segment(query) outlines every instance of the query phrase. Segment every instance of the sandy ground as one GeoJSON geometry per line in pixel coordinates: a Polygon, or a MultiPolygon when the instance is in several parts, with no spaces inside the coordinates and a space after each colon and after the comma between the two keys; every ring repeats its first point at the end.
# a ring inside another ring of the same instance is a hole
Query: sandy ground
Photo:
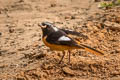
{"type": "Polygon", "coordinates": [[[99,9],[97,8],[98,2],[94,2],[93,0],[0,0],[0,80],[120,80],[120,14],[120,7],[116,7],[112,9],[105,10],[99,9]],[[68,60],[68,58],[67,53],[64,60],[61,64],[57,64],[60,59],[62,55],[61,52],[52,51],[44,45],[42,41],[41,42],[41,37],[42,33],[40,27],[39,28],[37,24],[42,22],[47,21],[48,21],[53,23],[60,28],[62,28],[74,30],[82,33],[88,37],[89,38],[85,38],[80,36],[78,37],[74,37],[75,39],[77,38],[82,43],[90,46],[96,49],[103,51],[105,54],[105,56],[96,56],[87,52],[83,50],[73,50],[72,53],[71,60],[71,64],[67,64],[68,60]]]}

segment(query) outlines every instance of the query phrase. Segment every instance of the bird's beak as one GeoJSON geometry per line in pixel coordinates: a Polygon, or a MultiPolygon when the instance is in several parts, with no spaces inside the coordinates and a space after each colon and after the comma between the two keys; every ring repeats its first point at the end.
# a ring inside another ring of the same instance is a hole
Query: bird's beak
{"type": "Polygon", "coordinates": [[[38,26],[42,28],[42,26],[39,22],[38,26]]]}
{"type": "Polygon", "coordinates": [[[39,28],[40,26],[41,28],[42,29],[47,27],[41,24],[38,24],[39,28]]]}

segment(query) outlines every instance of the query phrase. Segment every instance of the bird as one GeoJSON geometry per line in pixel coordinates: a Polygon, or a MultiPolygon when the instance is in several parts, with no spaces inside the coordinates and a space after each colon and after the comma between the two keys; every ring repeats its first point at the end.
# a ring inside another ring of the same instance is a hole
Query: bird
{"type": "Polygon", "coordinates": [[[70,63],[70,58],[71,50],[76,49],[82,49],[87,51],[91,53],[96,55],[103,56],[104,54],[104,53],[88,46],[83,44],[78,41],[75,40],[71,37],[67,35],[70,34],[84,36],[78,32],[70,30],[57,28],[53,23],[47,22],[43,22],[40,24],[39,22],[38,26],[40,26],[42,30],[42,40],[44,44],[52,50],[58,51],[62,51],[63,54],[59,62],[59,64],[61,63],[65,55],[65,53],[66,49],[69,53],[69,59],[68,63],[70,63]]]}

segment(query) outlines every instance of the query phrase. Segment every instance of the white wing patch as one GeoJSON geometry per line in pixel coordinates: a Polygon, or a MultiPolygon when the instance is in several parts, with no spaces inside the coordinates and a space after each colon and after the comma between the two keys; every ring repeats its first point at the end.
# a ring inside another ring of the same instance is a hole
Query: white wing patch
{"type": "Polygon", "coordinates": [[[70,38],[65,36],[61,36],[58,40],[59,41],[71,41],[71,39],[70,38]]]}
{"type": "Polygon", "coordinates": [[[58,28],[54,27],[53,26],[54,31],[58,31],[58,28]]]}
{"type": "Polygon", "coordinates": [[[64,29],[69,31],[73,31],[75,30],[64,29]]]}

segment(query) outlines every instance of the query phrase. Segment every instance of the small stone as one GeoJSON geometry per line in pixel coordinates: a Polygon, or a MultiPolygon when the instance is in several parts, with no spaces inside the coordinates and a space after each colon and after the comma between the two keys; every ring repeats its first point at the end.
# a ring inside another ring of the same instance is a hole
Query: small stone
{"type": "Polygon", "coordinates": [[[75,74],[75,72],[68,67],[64,67],[63,70],[64,73],[68,75],[74,76],[75,74]]]}
{"type": "Polygon", "coordinates": [[[51,4],[51,7],[56,7],[56,4],[51,4]]]}
{"type": "Polygon", "coordinates": [[[116,20],[117,23],[120,23],[120,17],[117,17],[116,20]]]}
{"type": "Polygon", "coordinates": [[[75,16],[71,16],[71,19],[75,19],[76,17],[75,16]]]}
{"type": "Polygon", "coordinates": [[[24,67],[28,66],[26,65],[28,64],[23,64],[24,67]]]}
{"type": "Polygon", "coordinates": [[[0,37],[2,35],[1,31],[0,33],[0,37]]]}
{"type": "Polygon", "coordinates": [[[45,57],[47,55],[45,54],[40,54],[36,56],[36,59],[40,59],[45,57]]]}
{"type": "Polygon", "coordinates": [[[102,0],[94,0],[94,2],[100,2],[102,0]]]}
{"type": "Polygon", "coordinates": [[[110,0],[103,0],[106,1],[112,1],[110,0]]]}
{"type": "Polygon", "coordinates": [[[20,3],[25,1],[23,0],[19,0],[20,3]]]}
{"type": "Polygon", "coordinates": [[[16,78],[16,80],[26,80],[23,78],[16,78]]]}
{"type": "Polygon", "coordinates": [[[65,16],[65,19],[70,19],[72,17],[68,16],[65,16]]]}
{"type": "Polygon", "coordinates": [[[9,29],[9,32],[12,33],[14,32],[14,29],[9,29]]]}

